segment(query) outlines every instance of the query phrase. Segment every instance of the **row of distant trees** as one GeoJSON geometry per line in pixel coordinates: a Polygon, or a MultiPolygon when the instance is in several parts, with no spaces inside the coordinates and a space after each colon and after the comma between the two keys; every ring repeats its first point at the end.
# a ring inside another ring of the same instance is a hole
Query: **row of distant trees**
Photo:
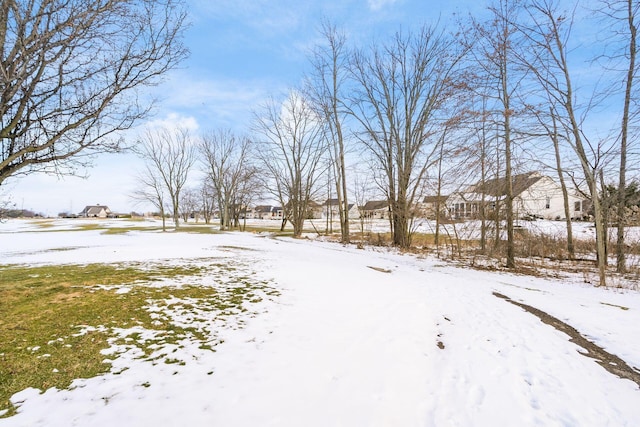
{"type": "MultiPolygon", "coordinates": [[[[300,86],[255,108],[254,121],[244,137],[217,130],[194,141],[185,131],[149,133],[141,138],[139,151],[147,160],[148,169],[140,178],[148,197],[157,201],[159,210],[170,209],[177,226],[180,200],[188,172],[198,159],[208,179],[202,190],[219,207],[222,228],[230,227],[229,207],[242,202],[243,195],[263,182],[284,208],[297,236],[301,233],[307,205],[318,188],[328,181],[339,201],[342,241],[349,242],[348,184],[365,180],[352,174],[350,156],[366,167],[368,174],[390,205],[393,244],[403,248],[412,244],[412,207],[425,192],[451,191],[452,182],[505,178],[506,266],[516,266],[512,177],[522,164],[555,170],[565,192],[570,185],[580,187],[593,202],[600,283],[606,282],[605,214],[599,195],[607,183],[625,190],[637,143],[638,93],[636,60],[638,0],[594,0],[595,11],[554,0],[492,0],[484,17],[460,17],[456,22],[396,32],[395,36],[363,46],[354,46],[340,29],[326,21],[321,26],[322,41],[310,53],[310,70],[300,86]]],[[[38,171],[71,172],[87,153],[120,150],[118,134],[146,116],[150,103],[139,94],[143,87],[154,83],[188,54],[181,41],[185,15],[179,0],[99,0],[44,1],[8,0],[0,5],[1,74],[0,185],[7,177],[38,171]]],[[[618,229],[616,250],[618,271],[625,271],[624,214],[627,191],[616,191],[617,201],[612,209],[618,229]]],[[[569,242],[571,248],[571,225],[568,220],[569,242]]]]}

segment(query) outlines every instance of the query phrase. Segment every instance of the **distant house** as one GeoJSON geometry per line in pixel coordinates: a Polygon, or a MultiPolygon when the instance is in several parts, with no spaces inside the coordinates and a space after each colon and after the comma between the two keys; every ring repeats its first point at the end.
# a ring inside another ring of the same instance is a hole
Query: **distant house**
{"type": "MultiPolygon", "coordinates": [[[[536,172],[530,172],[512,176],[513,204],[515,218],[525,218],[529,217],[551,219],[565,218],[564,203],[561,187],[554,179],[536,172]]],[[[488,180],[483,183],[479,182],[458,193],[452,194],[447,200],[447,206],[452,217],[457,218],[479,218],[483,198],[486,209],[485,213],[492,214],[497,210],[502,215],[504,211],[504,202],[506,195],[506,180],[502,178],[488,180]]],[[[580,218],[586,215],[587,202],[570,191],[569,198],[569,203],[572,218],[580,218]]]]}
{"type": "Polygon", "coordinates": [[[255,207],[252,209],[247,211],[247,219],[283,219],[283,212],[282,208],[269,205],[261,205],[255,207]]]}
{"type": "Polygon", "coordinates": [[[361,209],[361,214],[363,218],[372,219],[388,219],[390,216],[390,210],[388,201],[384,200],[379,201],[368,201],[361,209]]]}
{"type": "MultiPolygon", "coordinates": [[[[333,198],[331,199],[327,199],[321,207],[322,211],[322,215],[321,218],[330,218],[339,219],[339,206],[338,199],[333,198]]],[[[360,216],[360,211],[356,204],[348,204],[348,210],[347,214],[348,218],[353,219],[358,219],[360,216]]]]}
{"type": "Polygon", "coordinates": [[[423,201],[420,207],[420,213],[422,217],[429,219],[435,219],[439,207],[440,217],[447,217],[448,215],[447,201],[449,196],[440,195],[442,196],[425,196],[423,201]]]}
{"type": "Polygon", "coordinates": [[[84,208],[82,212],[80,212],[78,216],[88,218],[106,218],[112,215],[111,210],[107,206],[103,205],[89,205],[84,208]]]}
{"type": "Polygon", "coordinates": [[[324,205],[322,205],[312,200],[311,199],[308,203],[307,209],[308,215],[307,214],[307,219],[319,219],[324,218],[325,213],[324,209],[324,205]]]}

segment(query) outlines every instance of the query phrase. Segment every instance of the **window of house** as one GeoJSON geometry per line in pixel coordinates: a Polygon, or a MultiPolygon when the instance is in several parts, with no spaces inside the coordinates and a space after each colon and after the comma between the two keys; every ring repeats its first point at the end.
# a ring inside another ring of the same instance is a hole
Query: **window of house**
{"type": "Polygon", "coordinates": [[[574,211],[576,212],[580,212],[582,210],[581,207],[581,201],[576,201],[574,204],[574,211]]]}
{"type": "Polygon", "coordinates": [[[546,201],[545,208],[548,209],[550,209],[550,198],[548,197],[547,196],[546,201]]]}

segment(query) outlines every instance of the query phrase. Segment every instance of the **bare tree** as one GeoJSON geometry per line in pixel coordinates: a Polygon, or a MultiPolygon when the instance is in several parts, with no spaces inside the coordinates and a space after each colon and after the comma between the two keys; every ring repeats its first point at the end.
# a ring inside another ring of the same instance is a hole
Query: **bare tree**
{"type": "MultiPolygon", "coordinates": [[[[623,99],[622,112],[619,135],[619,165],[618,188],[616,205],[617,227],[616,256],[616,270],[621,273],[626,272],[626,258],[625,235],[627,170],[629,147],[634,135],[630,130],[631,125],[638,115],[637,104],[638,100],[637,87],[638,72],[636,62],[638,43],[637,35],[638,29],[638,15],[640,11],[640,3],[636,0],[602,0],[603,7],[599,10],[604,16],[603,23],[612,35],[610,42],[611,51],[605,55],[606,65],[609,69],[621,65],[622,77],[619,79],[615,78],[611,80],[622,82],[623,99]]],[[[614,86],[612,92],[619,91],[614,86]]]]}
{"type": "Polygon", "coordinates": [[[567,235],[567,250],[570,259],[575,259],[575,248],[573,238],[572,216],[569,204],[569,196],[564,174],[560,150],[560,139],[557,118],[552,109],[550,116],[551,116],[552,128],[550,133],[554,148],[554,152],[556,161],[556,169],[561,187],[563,198],[567,235]]]}
{"type": "Polygon", "coordinates": [[[299,237],[302,233],[305,220],[308,216],[309,203],[312,199],[321,170],[321,161],[326,151],[323,121],[304,97],[298,91],[292,91],[284,102],[278,102],[273,98],[258,112],[254,116],[254,130],[256,135],[257,151],[264,168],[273,184],[269,187],[271,192],[281,203],[287,220],[292,224],[294,237],[299,237]]]}
{"type": "Polygon", "coordinates": [[[130,127],[148,113],[152,103],[141,97],[141,89],[158,83],[163,75],[178,64],[188,54],[180,39],[186,19],[179,0],[43,0],[39,1],[3,0],[0,7],[0,184],[9,177],[38,171],[73,174],[78,166],[84,165],[87,159],[83,154],[118,151],[123,144],[117,133],[130,127]]]}
{"type": "Polygon", "coordinates": [[[386,194],[391,207],[393,243],[401,247],[408,247],[411,243],[411,225],[413,210],[426,176],[427,168],[432,164],[437,144],[436,129],[444,121],[436,116],[459,83],[455,76],[456,67],[462,56],[461,52],[454,39],[445,35],[434,28],[425,27],[419,32],[406,35],[397,33],[391,42],[380,47],[374,45],[368,53],[361,51],[354,53],[350,66],[352,75],[356,85],[352,101],[353,106],[352,113],[361,128],[358,138],[376,162],[386,181],[382,189],[386,194]]]}
{"type": "Polygon", "coordinates": [[[594,144],[587,136],[582,125],[588,111],[593,105],[589,104],[579,117],[579,108],[576,104],[577,95],[574,91],[572,75],[568,60],[569,42],[575,9],[569,13],[559,12],[559,4],[553,0],[531,0],[527,8],[531,24],[520,24],[520,31],[527,39],[527,52],[531,55],[522,57],[544,92],[552,101],[556,116],[566,128],[571,136],[570,144],[578,157],[591,198],[593,206],[596,235],[596,251],[600,285],[606,285],[606,244],[604,215],[598,189],[598,174],[601,169],[604,153],[600,143],[594,144]]]}
{"type": "Polygon", "coordinates": [[[516,56],[514,52],[516,28],[513,22],[517,20],[520,4],[519,0],[497,0],[490,8],[490,18],[488,22],[482,23],[474,22],[477,38],[475,49],[480,69],[480,73],[495,90],[495,100],[497,105],[495,109],[495,119],[500,131],[504,153],[503,159],[504,173],[504,197],[507,240],[507,249],[506,264],[507,268],[515,268],[514,221],[512,164],[513,140],[513,117],[516,110],[515,101],[521,88],[522,76],[517,69],[516,56]]]}
{"type": "Polygon", "coordinates": [[[130,196],[139,203],[151,203],[158,211],[162,219],[162,230],[166,232],[166,216],[165,212],[166,204],[166,198],[163,181],[157,170],[154,169],[151,164],[147,163],[143,172],[139,173],[136,179],[137,185],[135,190],[130,196]]]}
{"type": "MultiPolygon", "coordinates": [[[[493,111],[489,107],[492,103],[495,91],[491,89],[487,82],[491,76],[478,76],[472,68],[474,84],[467,93],[462,94],[461,113],[457,114],[458,118],[457,122],[452,123],[453,132],[445,139],[446,145],[441,146],[442,154],[439,160],[438,181],[438,187],[447,182],[450,190],[455,189],[454,193],[458,197],[465,199],[464,191],[473,182],[478,184],[476,190],[480,193],[479,200],[475,197],[471,200],[472,206],[471,217],[479,220],[480,234],[480,252],[485,254],[487,247],[487,233],[489,229],[489,195],[485,190],[490,177],[497,176],[490,171],[497,168],[499,163],[497,155],[493,156],[497,142],[495,124],[492,115],[493,111]],[[439,169],[444,164],[444,170],[439,169]],[[452,188],[451,183],[456,183],[452,188]]],[[[453,207],[455,215],[455,203],[453,207]]]]}
{"type": "Polygon", "coordinates": [[[344,35],[328,22],[322,22],[321,34],[325,40],[325,45],[316,46],[312,61],[313,71],[306,91],[318,113],[324,120],[327,127],[327,135],[329,142],[332,172],[334,179],[341,230],[341,243],[349,243],[350,237],[348,213],[349,209],[347,189],[347,171],[345,159],[345,137],[343,127],[346,117],[346,112],[343,106],[343,88],[347,74],[347,62],[348,58],[345,45],[346,39],[344,35]]]}
{"type": "Polygon", "coordinates": [[[567,158],[570,153],[564,147],[566,142],[571,140],[571,135],[566,126],[561,125],[567,121],[561,118],[562,113],[557,109],[553,98],[546,94],[540,96],[543,100],[540,105],[527,105],[528,115],[532,118],[531,129],[527,132],[535,137],[539,143],[530,146],[531,160],[545,168],[553,169],[557,175],[563,200],[563,206],[567,237],[567,251],[569,259],[575,259],[575,248],[573,236],[573,217],[570,204],[570,196],[567,184],[567,158]],[[548,149],[547,138],[551,145],[553,154],[553,160],[546,158],[545,153],[548,149]]]}
{"type": "Polygon", "coordinates": [[[202,208],[202,214],[205,224],[210,224],[211,219],[214,215],[215,205],[216,205],[214,201],[216,198],[214,189],[208,178],[205,178],[201,184],[199,191],[200,195],[200,204],[202,208]]]}
{"type": "Polygon", "coordinates": [[[373,180],[370,174],[371,170],[367,168],[361,168],[360,170],[356,170],[354,174],[353,193],[358,207],[361,238],[364,238],[365,232],[365,228],[366,222],[371,218],[367,218],[366,213],[363,209],[368,201],[371,200],[374,194],[374,187],[373,180]]]}
{"type": "MultiPolygon", "coordinates": [[[[246,224],[248,209],[257,197],[261,196],[264,188],[260,173],[260,169],[251,161],[247,161],[243,165],[238,187],[233,204],[236,208],[234,214],[234,226],[240,228],[244,231],[246,224]],[[243,221],[241,226],[239,218],[242,217],[243,221]]],[[[249,156],[251,157],[253,161],[253,156],[249,156]]]]}
{"type": "Polygon", "coordinates": [[[147,164],[147,171],[161,180],[167,195],[175,228],[179,228],[181,192],[187,181],[189,172],[195,161],[194,151],[188,131],[184,129],[177,129],[173,131],[162,129],[160,130],[147,130],[140,141],[138,151],[147,164]]]}
{"type": "Polygon", "coordinates": [[[220,229],[225,230],[233,227],[233,219],[239,203],[241,186],[251,166],[249,162],[249,152],[250,142],[248,138],[237,136],[229,130],[217,130],[203,136],[199,148],[205,172],[217,198],[217,203],[220,214],[220,229]]]}
{"type": "Polygon", "coordinates": [[[12,202],[11,198],[7,195],[0,191],[0,222],[2,222],[6,220],[8,211],[16,205],[12,202]]]}
{"type": "Polygon", "coordinates": [[[193,216],[197,224],[198,218],[201,205],[201,201],[199,192],[195,189],[191,188],[184,188],[181,192],[179,208],[182,219],[185,223],[188,222],[189,218],[193,216]]]}

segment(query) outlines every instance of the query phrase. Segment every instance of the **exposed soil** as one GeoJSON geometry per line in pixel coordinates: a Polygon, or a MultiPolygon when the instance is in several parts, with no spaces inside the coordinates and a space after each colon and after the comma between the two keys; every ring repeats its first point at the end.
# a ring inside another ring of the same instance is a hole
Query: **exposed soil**
{"type": "Polygon", "coordinates": [[[630,380],[640,386],[640,370],[630,366],[624,361],[617,356],[609,353],[594,343],[582,336],[576,329],[562,321],[536,308],[523,303],[517,302],[506,296],[497,292],[493,292],[494,295],[524,309],[540,318],[542,322],[550,325],[562,332],[566,333],[570,337],[570,341],[583,348],[585,352],[579,351],[580,354],[591,358],[608,371],[613,374],[621,378],[630,380]]]}

